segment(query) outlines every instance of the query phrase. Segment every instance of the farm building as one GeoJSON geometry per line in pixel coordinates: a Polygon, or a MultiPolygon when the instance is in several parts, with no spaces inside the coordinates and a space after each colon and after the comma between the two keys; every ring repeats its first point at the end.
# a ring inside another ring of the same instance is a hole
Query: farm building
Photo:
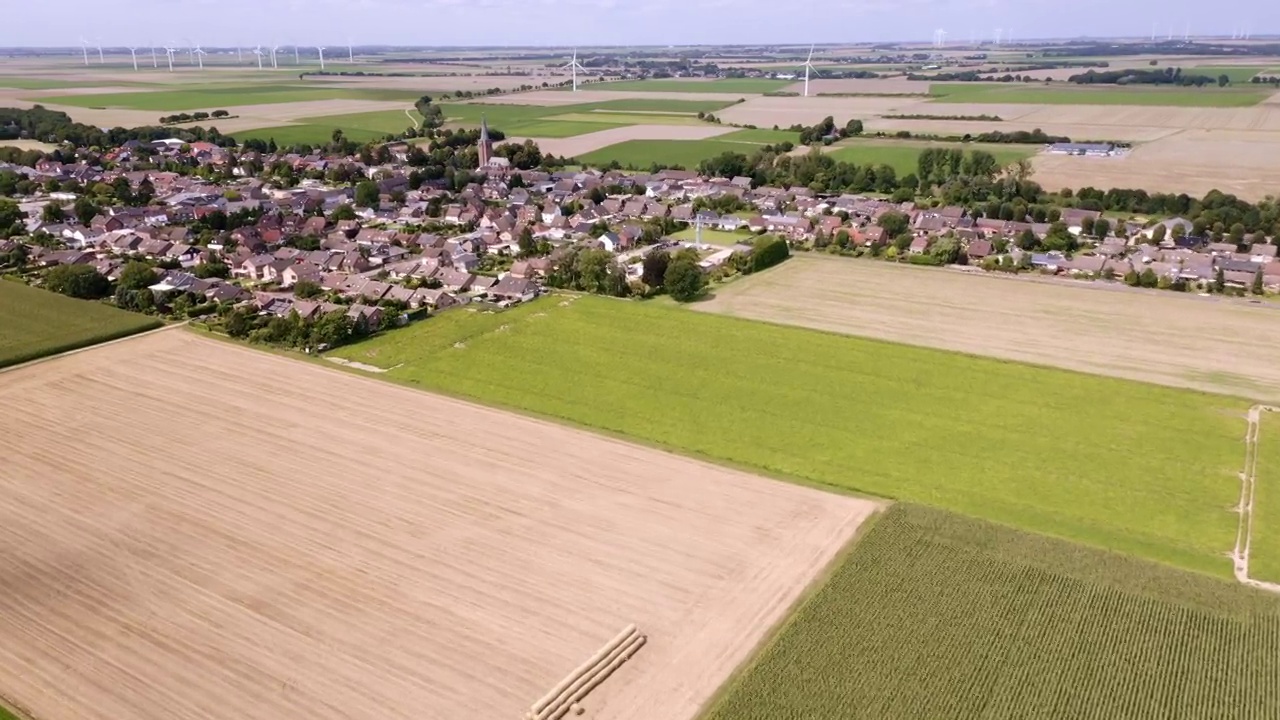
{"type": "Polygon", "coordinates": [[[1059,154],[1098,157],[1107,157],[1116,154],[1116,146],[1109,143],[1053,143],[1047,148],[1047,152],[1054,154],[1059,154]]]}

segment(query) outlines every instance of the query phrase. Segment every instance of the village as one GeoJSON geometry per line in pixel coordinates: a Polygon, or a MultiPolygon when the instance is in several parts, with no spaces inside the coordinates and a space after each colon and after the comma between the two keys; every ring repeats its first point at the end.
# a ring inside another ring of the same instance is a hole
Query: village
{"type": "Polygon", "coordinates": [[[408,144],[386,145],[382,163],[365,163],[358,157],[241,152],[204,142],[153,141],[144,153],[151,164],[167,159],[197,169],[192,174],[130,168],[141,143],[134,140],[108,153],[110,171],[85,161],[65,164],[45,158],[33,166],[0,165],[36,189],[17,204],[25,216],[21,234],[0,242],[0,259],[19,251],[37,283],[40,273],[57,266],[86,265],[113,282],[129,260],[143,260],[157,268],[153,290],[158,304],[176,295],[279,317],[297,314],[306,322],[340,309],[356,324],[372,332],[410,311],[434,312],[478,301],[500,308],[532,299],[545,290],[548,277],[571,247],[608,251],[632,283],[640,283],[645,255],[657,249],[691,249],[711,282],[732,276],[732,257],[749,255],[758,236],[783,237],[792,249],[999,272],[1027,271],[1079,279],[1111,280],[1167,289],[1236,292],[1280,291],[1280,264],[1269,238],[1244,236],[1214,243],[1185,218],[1111,223],[1098,211],[1066,208],[1037,223],[976,216],[961,206],[930,206],[855,195],[819,196],[807,188],[754,187],[750,177],[704,177],[689,169],[643,173],[582,169],[558,171],[520,170],[494,154],[486,134],[481,134],[479,179],[452,193],[445,182],[418,179],[406,165],[408,144]],[[150,197],[146,205],[100,203],[91,217],[76,217],[80,195],[58,191],[68,180],[84,188],[116,188],[150,197]],[[302,179],[290,188],[252,173],[253,169],[284,165],[302,179]],[[337,167],[361,184],[333,183],[324,178],[337,167]]]}

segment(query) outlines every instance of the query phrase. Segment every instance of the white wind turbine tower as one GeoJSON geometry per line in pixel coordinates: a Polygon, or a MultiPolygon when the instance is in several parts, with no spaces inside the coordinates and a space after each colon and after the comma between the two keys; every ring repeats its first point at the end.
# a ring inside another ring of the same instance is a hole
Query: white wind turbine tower
{"type": "Polygon", "coordinates": [[[585,68],[577,61],[577,50],[575,49],[572,56],[571,62],[563,67],[571,70],[572,84],[572,90],[576,93],[578,90],[578,84],[577,73],[580,68],[585,73],[585,68]]]}
{"type": "Polygon", "coordinates": [[[1003,32],[1003,28],[996,28],[995,33],[995,45],[999,46],[1001,43],[1003,32]]]}
{"type": "Polygon", "coordinates": [[[270,54],[273,70],[278,68],[277,56],[277,52],[280,48],[280,46],[276,45],[270,48],[270,54]]]}
{"type": "Polygon", "coordinates": [[[812,64],[812,58],[816,47],[812,45],[804,65],[805,74],[804,83],[804,89],[803,96],[808,98],[809,94],[810,77],[811,71],[817,74],[817,70],[812,64]]]}
{"type": "Polygon", "coordinates": [[[206,52],[202,50],[200,46],[196,46],[194,49],[194,53],[197,59],[199,68],[201,70],[203,70],[203,56],[207,54],[206,52]]]}
{"type": "Polygon", "coordinates": [[[132,58],[133,68],[136,73],[138,70],[138,65],[137,61],[136,52],[137,48],[130,47],[129,49],[132,58]]]}
{"type": "Polygon", "coordinates": [[[171,47],[166,47],[165,49],[167,56],[168,64],[168,68],[169,72],[173,72],[173,59],[176,49],[171,47]]]}
{"type": "Polygon", "coordinates": [[[87,41],[82,38],[82,48],[84,57],[84,61],[85,67],[89,65],[88,49],[89,45],[87,41]]]}
{"type": "Polygon", "coordinates": [[[263,69],[262,52],[260,45],[253,50],[253,54],[257,56],[258,65],[258,69],[261,70],[263,69]]]}
{"type": "Polygon", "coordinates": [[[153,68],[158,69],[158,63],[157,50],[155,46],[151,46],[151,54],[153,61],[153,68]]]}
{"type": "Polygon", "coordinates": [[[324,56],[323,54],[325,47],[316,47],[318,52],[321,71],[325,70],[324,56]]]}
{"type": "Polygon", "coordinates": [[[105,64],[105,59],[102,46],[100,42],[97,45],[98,55],[99,53],[100,64],[105,64]]]}
{"type": "Polygon", "coordinates": [[[937,29],[935,32],[935,39],[934,46],[940,48],[945,46],[945,39],[948,33],[945,29],[937,29]]]}
{"type": "Polygon", "coordinates": [[[300,64],[299,50],[299,46],[295,44],[294,48],[295,60],[295,66],[300,64]]]}
{"type": "Polygon", "coordinates": [[[349,37],[348,43],[349,59],[349,63],[354,64],[354,59],[353,46],[349,37]]]}

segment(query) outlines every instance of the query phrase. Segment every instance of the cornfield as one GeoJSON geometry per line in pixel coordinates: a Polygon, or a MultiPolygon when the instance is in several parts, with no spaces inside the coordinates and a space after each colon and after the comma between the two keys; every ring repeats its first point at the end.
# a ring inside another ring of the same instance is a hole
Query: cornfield
{"type": "Polygon", "coordinates": [[[1280,716],[1280,599],[1232,583],[930,509],[899,505],[886,514],[708,712],[705,720],[893,718],[1098,718],[1272,718],[1280,716]]]}
{"type": "Polygon", "coordinates": [[[114,339],[161,326],[156,318],[131,313],[100,303],[74,299],[14,282],[0,280],[0,368],[114,339]]]}

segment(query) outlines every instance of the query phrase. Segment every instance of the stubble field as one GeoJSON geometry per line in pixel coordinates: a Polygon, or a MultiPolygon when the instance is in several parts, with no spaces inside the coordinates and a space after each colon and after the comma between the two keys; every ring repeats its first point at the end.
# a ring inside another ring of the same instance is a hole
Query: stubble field
{"type": "Polygon", "coordinates": [[[695,305],[698,310],[802,326],[1163,384],[1268,400],[1280,399],[1280,369],[1273,360],[1280,351],[1280,308],[1170,293],[1140,292],[1109,284],[967,275],[958,272],[825,257],[799,257],[780,268],[720,290],[713,300],[695,305]]]}
{"type": "Polygon", "coordinates": [[[0,695],[41,720],[248,718],[513,718],[626,625],[636,622],[650,643],[587,699],[588,718],[691,718],[876,506],[868,501],[825,494],[179,332],[131,340],[12,372],[0,386],[0,405],[23,408],[23,417],[9,415],[0,438],[6,471],[0,475],[0,665],[24,670],[0,674],[0,695]]]}

